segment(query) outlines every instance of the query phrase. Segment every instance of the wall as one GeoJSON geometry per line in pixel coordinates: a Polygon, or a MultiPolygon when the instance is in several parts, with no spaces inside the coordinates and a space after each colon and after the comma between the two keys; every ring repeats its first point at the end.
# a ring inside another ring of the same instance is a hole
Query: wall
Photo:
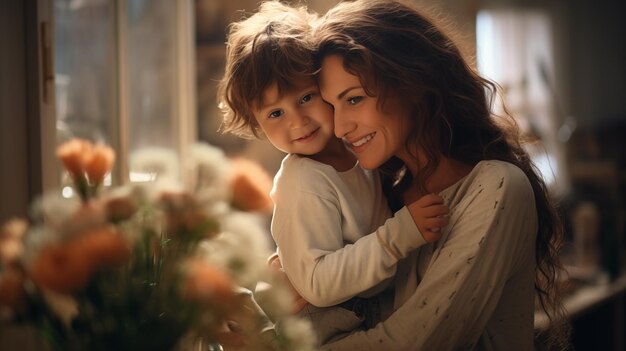
{"type": "MultiPolygon", "coordinates": [[[[29,19],[33,20],[32,16],[36,7],[33,1],[0,0],[0,155],[0,223],[11,217],[18,216],[22,217],[26,215],[30,195],[28,191],[34,187],[29,185],[33,178],[40,178],[29,173],[28,118],[29,103],[27,105],[28,85],[27,68],[32,60],[27,60],[27,37],[35,33],[25,31],[29,19]]],[[[0,325],[0,350],[40,351],[47,349],[34,339],[34,333],[27,327],[8,325],[0,325]]]]}
{"type": "Polygon", "coordinates": [[[24,10],[24,1],[1,0],[0,5],[0,47],[3,51],[0,55],[0,196],[0,223],[13,216],[24,216],[26,211],[28,202],[27,128],[26,109],[26,61],[25,34],[23,29],[25,25],[24,10]]]}
{"type": "Polygon", "coordinates": [[[576,117],[582,127],[593,127],[617,123],[626,124],[626,40],[624,36],[626,32],[626,22],[624,16],[626,7],[623,1],[599,0],[601,1],[577,1],[568,6],[568,33],[567,38],[570,50],[568,59],[570,63],[569,72],[569,104],[572,115],[576,117]]]}

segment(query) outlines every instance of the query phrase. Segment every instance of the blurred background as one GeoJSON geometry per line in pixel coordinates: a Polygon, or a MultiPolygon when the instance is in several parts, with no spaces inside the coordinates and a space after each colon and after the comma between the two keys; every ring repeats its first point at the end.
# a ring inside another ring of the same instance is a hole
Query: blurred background
{"type": "MultiPolygon", "coordinates": [[[[0,0],[0,160],[3,166],[0,176],[0,222],[14,215],[24,215],[30,201],[44,191],[67,184],[53,155],[54,146],[74,136],[114,145],[119,158],[118,165],[108,179],[108,185],[143,181],[151,177],[134,168],[133,158],[145,149],[166,150],[175,156],[182,155],[191,141],[202,140],[222,148],[228,156],[253,159],[273,177],[283,156],[265,141],[250,141],[218,133],[221,117],[215,101],[216,85],[223,73],[226,25],[257,9],[258,0],[0,0]]],[[[562,283],[568,292],[566,304],[574,326],[573,343],[577,350],[626,350],[626,225],[626,27],[624,2],[616,0],[577,1],[561,0],[414,0],[447,23],[463,52],[481,73],[501,85],[506,106],[515,117],[525,135],[537,141],[527,148],[547,181],[566,224],[567,242],[562,254],[568,269],[562,283]]],[[[332,0],[308,0],[309,8],[321,14],[338,2],[332,0]]],[[[545,329],[546,320],[539,312],[536,317],[537,330],[545,329]]]]}

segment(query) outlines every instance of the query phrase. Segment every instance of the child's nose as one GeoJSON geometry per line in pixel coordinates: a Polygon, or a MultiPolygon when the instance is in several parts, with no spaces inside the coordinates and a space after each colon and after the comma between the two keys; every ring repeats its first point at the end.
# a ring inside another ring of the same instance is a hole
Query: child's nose
{"type": "Polygon", "coordinates": [[[291,124],[292,127],[296,128],[307,125],[310,121],[311,120],[309,116],[307,114],[303,113],[299,112],[301,113],[295,113],[291,116],[290,120],[291,124]]]}

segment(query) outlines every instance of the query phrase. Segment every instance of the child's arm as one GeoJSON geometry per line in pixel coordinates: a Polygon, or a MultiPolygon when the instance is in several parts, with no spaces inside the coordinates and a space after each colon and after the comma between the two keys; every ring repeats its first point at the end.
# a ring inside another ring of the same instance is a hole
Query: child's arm
{"type": "MultiPolygon", "coordinates": [[[[408,208],[403,208],[374,232],[361,238],[353,244],[345,245],[341,233],[341,210],[331,201],[307,193],[291,194],[299,199],[284,208],[277,207],[274,215],[273,234],[278,246],[284,269],[297,292],[308,301],[314,305],[322,307],[335,305],[371,288],[394,275],[397,262],[414,250],[427,242],[420,232],[416,223],[421,222],[421,216],[414,220],[408,208]]],[[[412,208],[413,213],[420,213],[424,208],[412,208]]],[[[427,224],[425,228],[433,229],[427,224]]]]}
{"type": "MultiPolygon", "coordinates": [[[[443,203],[443,199],[439,196],[435,194],[429,194],[407,206],[406,209],[424,238],[425,242],[433,242],[439,239],[442,235],[441,228],[448,224],[448,219],[447,215],[449,211],[447,206],[443,203]]],[[[271,264],[276,271],[280,271],[284,274],[282,266],[276,255],[271,259],[271,264]]],[[[292,285],[296,299],[299,303],[297,304],[296,311],[302,309],[304,300],[299,294],[297,289],[292,285]]],[[[373,238],[366,239],[362,237],[357,243],[364,240],[363,247],[367,247],[367,242],[373,238]]],[[[323,272],[324,263],[320,263],[321,270],[317,270],[317,274],[323,272]]],[[[332,293],[332,288],[329,288],[330,293],[325,294],[329,298],[333,298],[332,293]]],[[[331,254],[327,259],[331,260],[340,254],[331,254]]],[[[375,235],[380,231],[384,231],[383,225],[377,232],[370,234],[375,235]]],[[[353,248],[354,254],[358,254],[358,248],[353,248]]],[[[319,285],[323,284],[322,279],[317,279],[319,285]]],[[[321,306],[322,299],[315,300],[321,306]]],[[[335,251],[341,251],[345,249],[340,248],[335,251]]],[[[372,287],[379,282],[374,281],[372,287]]],[[[296,284],[299,279],[295,277],[296,284]]],[[[369,288],[364,284],[365,290],[369,288]]],[[[354,274],[359,277],[359,272],[354,274]]],[[[292,255],[287,253],[288,257],[292,255]]],[[[340,287],[341,283],[336,285],[340,287]]],[[[388,225],[392,225],[391,221],[388,225]]]]}
{"type": "Polygon", "coordinates": [[[342,180],[333,178],[334,174],[312,163],[296,157],[285,159],[276,177],[272,196],[275,206],[272,222],[272,232],[285,272],[296,291],[313,305],[322,307],[335,305],[364,292],[394,276],[397,262],[436,235],[428,232],[425,240],[418,226],[432,232],[434,228],[431,216],[438,216],[440,212],[431,213],[431,205],[438,206],[440,201],[429,197],[431,201],[419,202],[419,206],[404,207],[374,232],[367,235],[344,235],[343,228],[349,226],[355,228],[357,224],[344,224],[345,221],[366,221],[371,219],[351,217],[348,206],[362,205],[345,200],[337,193],[345,190],[335,185],[342,180]]]}

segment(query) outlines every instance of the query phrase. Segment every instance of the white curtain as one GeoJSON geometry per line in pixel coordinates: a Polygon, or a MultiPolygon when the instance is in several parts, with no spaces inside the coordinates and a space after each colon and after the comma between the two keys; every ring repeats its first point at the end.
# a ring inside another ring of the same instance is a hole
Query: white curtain
{"type": "MultiPolygon", "coordinates": [[[[554,66],[551,21],[546,13],[535,10],[486,10],[478,12],[477,21],[477,57],[479,70],[483,75],[503,86],[503,98],[508,110],[517,120],[523,132],[537,137],[540,141],[537,145],[529,146],[528,150],[554,193],[563,193],[568,187],[566,174],[563,141],[558,138],[558,131],[564,120],[559,107],[558,94],[554,89],[554,66]]],[[[501,104],[496,107],[501,110],[501,104]]]]}

